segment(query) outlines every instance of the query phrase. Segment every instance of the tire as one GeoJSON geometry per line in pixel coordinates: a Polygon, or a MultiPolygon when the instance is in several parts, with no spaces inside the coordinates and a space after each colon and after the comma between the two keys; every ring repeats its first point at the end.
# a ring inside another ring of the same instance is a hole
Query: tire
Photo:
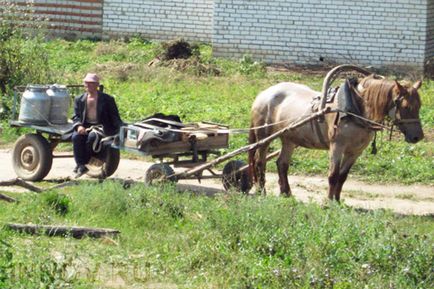
{"type": "Polygon", "coordinates": [[[158,163],[160,164],[154,164],[146,171],[145,178],[145,184],[150,185],[154,185],[158,184],[171,182],[172,183],[176,183],[177,179],[174,177],[166,178],[169,176],[174,174],[174,170],[167,164],[162,164],[158,163]]]}
{"type": "Polygon", "coordinates": [[[235,189],[242,192],[246,194],[251,190],[252,184],[250,177],[247,170],[237,172],[240,168],[246,165],[245,161],[237,160],[232,160],[227,163],[224,167],[223,171],[222,182],[225,190],[235,189]]]}
{"type": "Polygon", "coordinates": [[[36,134],[27,134],[22,136],[15,142],[12,156],[13,168],[18,177],[24,180],[31,181],[40,181],[48,174],[51,169],[53,160],[52,151],[49,143],[43,136],[36,134]]]}
{"type": "Polygon", "coordinates": [[[114,174],[118,167],[120,160],[120,151],[109,146],[105,146],[101,152],[94,156],[92,156],[86,167],[90,170],[86,174],[93,178],[104,179],[114,174]]]}

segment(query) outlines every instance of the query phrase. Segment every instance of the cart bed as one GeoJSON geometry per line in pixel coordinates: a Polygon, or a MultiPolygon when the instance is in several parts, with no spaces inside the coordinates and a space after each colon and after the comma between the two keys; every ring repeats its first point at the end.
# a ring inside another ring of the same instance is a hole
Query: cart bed
{"type": "Polygon", "coordinates": [[[120,127],[119,142],[118,148],[138,152],[145,155],[150,155],[154,157],[188,154],[192,154],[195,152],[208,152],[228,147],[228,136],[227,132],[228,127],[223,125],[211,123],[202,122],[187,124],[174,125],[174,122],[168,122],[168,126],[164,127],[152,125],[145,123],[139,123],[120,127]]]}
{"type": "Polygon", "coordinates": [[[51,134],[59,136],[62,136],[72,131],[73,125],[72,121],[65,124],[55,125],[57,124],[43,125],[38,125],[26,122],[24,122],[16,120],[13,120],[9,122],[12,127],[24,127],[34,129],[39,132],[42,132],[51,134]]]}

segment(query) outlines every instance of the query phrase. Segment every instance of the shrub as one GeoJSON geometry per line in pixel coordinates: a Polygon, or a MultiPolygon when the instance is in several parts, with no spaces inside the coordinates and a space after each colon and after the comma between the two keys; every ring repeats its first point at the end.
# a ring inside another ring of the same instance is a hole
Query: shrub
{"type": "Polygon", "coordinates": [[[50,78],[50,70],[48,64],[48,55],[44,46],[43,30],[44,20],[35,17],[31,12],[31,6],[20,8],[15,4],[8,1],[0,0],[0,5],[4,8],[0,17],[0,95],[2,100],[0,112],[0,118],[5,119],[8,115],[8,111],[12,101],[13,88],[18,85],[24,85],[30,83],[42,83],[47,82],[50,78]],[[32,21],[29,23],[36,23],[29,29],[18,24],[26,20],[32,21]],[[22,16],[24,11],[27,16],[22,16]]]}

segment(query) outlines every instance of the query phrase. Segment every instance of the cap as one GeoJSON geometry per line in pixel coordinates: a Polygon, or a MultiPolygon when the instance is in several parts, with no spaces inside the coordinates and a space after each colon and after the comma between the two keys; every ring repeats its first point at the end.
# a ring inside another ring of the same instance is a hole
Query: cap
{"type": "Polygon", "coordinates": [[[91,73],[87,73],[87,74],[83,80],[85,82],[94,82],[99,83],[100,78],[99,78],[97,74],[91,73]]]}

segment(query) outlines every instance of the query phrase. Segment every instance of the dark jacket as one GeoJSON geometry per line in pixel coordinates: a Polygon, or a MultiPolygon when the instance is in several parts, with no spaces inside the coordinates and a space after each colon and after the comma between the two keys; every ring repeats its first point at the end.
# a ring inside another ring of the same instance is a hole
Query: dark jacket
{"type": "MultiPolygon", "coordinates": [[[[103,126],[104,133],[108,136],[114,135],[118,133],[121,125],[124,125],[120,117],[117,106],[115,102],[114,98],[107,94],[98,91],[97,110],[97,114],[98,124],[103,126]]],[[[87,127],[89,127],[86,121],[86,103],[87,93],[80,96],[75,98],[74,103],[74,114],[72,118],[74,130],[80,125],[87,127]]]]}

